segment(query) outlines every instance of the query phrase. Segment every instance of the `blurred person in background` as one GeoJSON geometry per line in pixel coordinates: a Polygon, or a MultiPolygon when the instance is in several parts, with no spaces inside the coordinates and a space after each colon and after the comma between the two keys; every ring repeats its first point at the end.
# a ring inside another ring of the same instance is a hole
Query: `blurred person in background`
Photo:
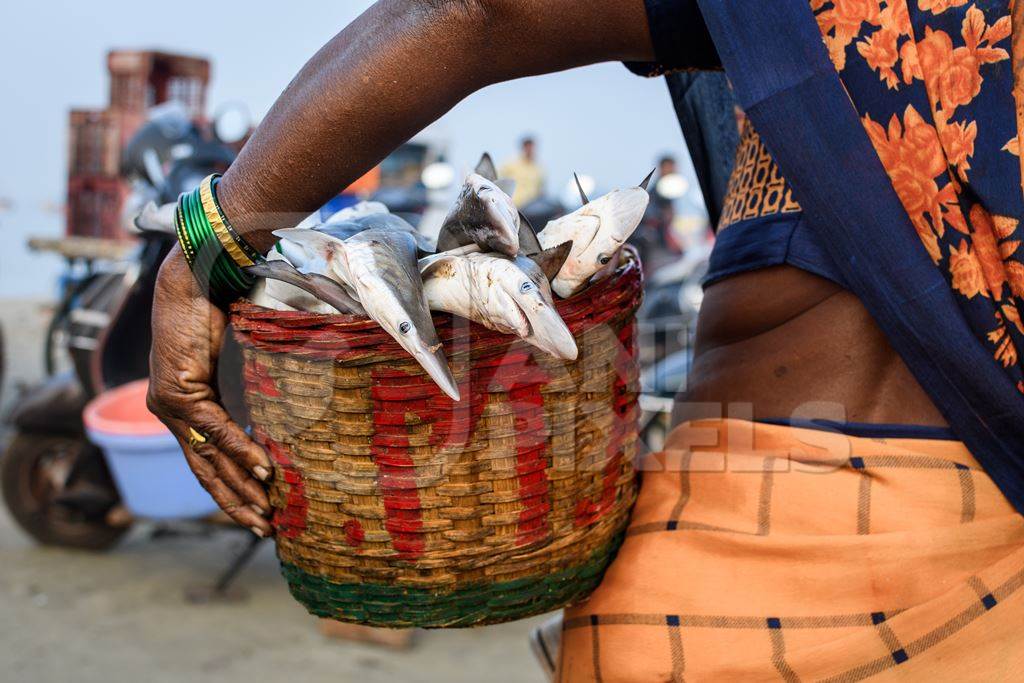
{"type": "Polygon", "coordinates": [[[678,174],[676,161],[673,156],[666,154],[658,159],[650,193],[650,201],[641,222],[628,241],[638,249],[646,274],[651,275],[664,266],[675,261],[682,254],[682,248],[673,228],[675,216],[675,201],[681,197],[674,186],[673,180],[682,180],[678,174]],[[668,183],[662,182],[669,177],[668,183]]]}
{"type": "Polygon", "coordinates": [[[679,173],[676,159],[673,155],[665,154],[658,159],[651,195],[651,206],[657,213],[657,223],[661,236],[661,245],[669,252],[676,255],[682,253],[682,247],[673,229],[673,225],[676,215],[676,209],[675,202],[680,199],[688,188],[687,184],[679,173]]]}
{"type": "Polygon", "coordinates": [[[657,163],[653,190],[651,193],[651,201],[663,207],[666,207],[671,210],[672,201],[677,197],[667,197],[659,186],[661,180],[678,172],[676,159],[673,155],[666,154],[659,158],[657,163]]]}
{"type": "Polygon", "coordinates": [[[515,181],[515,188],[512,199],[517,207],[522,208],[543,195],[544,191],[546,178],[544,168],[536,161],[536,140],[530,136],[521,138],[519,155],[503,164],[499,169],[499,176],[515,181]]]}
{"type": "MultiPolygon", "coordinates": [[[[838,0],[591,0],[585,8],[571,0],[381,0],[320,50],[286,89],[219,184],[219,206],[241,242],[264,254],[274,243],[273,230],[291,227],[464,97],[493,83],[617,59],[642,76],[697,69],[727,71],[731,91],[747,114],[711,261],[682,418],[663,451],[648,459],[628,532],[615,560],[589,601],[566,610],[560,659],[562,680],[858,680],[877,674],[921,679],[1005,680],[1024,670],[1024,424],[1024,348],[1021,160],[1024,114],[1013,101],[1024,82],[1024,2],[842,1],[838,0]]],[[[162,265],[154,302],[150,406],[179,438],[193,472],[231,517],[262,535],[272,533],[265,489],[272,462],[220,406],[213,380],[227,318],[200,287],[177,247],[162,265]]],[[[721,128],[735,131],[734,111],[725,110],[721,128]]]]}

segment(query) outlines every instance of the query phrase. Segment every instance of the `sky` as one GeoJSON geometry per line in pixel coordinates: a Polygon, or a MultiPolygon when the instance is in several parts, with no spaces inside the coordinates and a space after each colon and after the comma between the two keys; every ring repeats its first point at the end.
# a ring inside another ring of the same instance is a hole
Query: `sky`
{"type": "MultiPolygon", "coordinates": [[[[258,121],[305,61],[324,43],[373,3],[368,1],[294,0],[286,3],[180,0],[163,3],[116,0],[67,1],[49,0],[45,2],[4,2],[0,10],[0,123],[0,197],[14,206],[0,210],[0,230],[6,245],[0,253],[0,297],[52,295],[62,264],[56,256],[30,254],[23,245],[29,235],[58,236],[64,231],[60,208],[66,188],[67,111],[74,107],[105,107],[109,90],[104,57],[109,49],[159,49],[208,57],[214,65],[208,102],[212,110],[227,102],[243,102],[258,121]]],[[[448,157],[460,170],[471,167],[481,152],[488,149],[499,162],[511,156],[522,133],[536,135],[540,160],[547,167],[550,191],[560,191],[575,171],[595,176],[601,189],[635,184],[653,167],[656,157],[667,152],[685,160],[686,153],[663,79],[641,79],[617,64],[605,64],[492,86],[467,98],[430,128],[430,136],[447,144],[448,157]]]]}

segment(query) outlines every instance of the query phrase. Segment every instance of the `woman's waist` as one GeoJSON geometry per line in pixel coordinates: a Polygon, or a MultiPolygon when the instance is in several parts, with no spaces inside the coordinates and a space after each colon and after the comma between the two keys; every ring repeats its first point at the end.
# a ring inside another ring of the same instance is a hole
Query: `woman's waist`
{"type": "Polygon", "coordinates": [[[686,391],[677,410],[677,419],[734,415],[753,419],[774,418],[824,419],[833,421],[943,426],[947,423],[857,298],[833,283],[785,265],[736,276],[708,288],[698,324],[695,355],[686,391]]]}

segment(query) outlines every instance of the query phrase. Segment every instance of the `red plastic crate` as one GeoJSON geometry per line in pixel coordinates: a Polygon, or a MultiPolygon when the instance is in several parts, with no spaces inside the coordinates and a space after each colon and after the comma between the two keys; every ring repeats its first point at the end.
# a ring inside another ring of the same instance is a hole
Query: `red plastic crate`
{"type": "Polygon", "coordinates": [[[94,237],[123,240],[132,237],[123,230],[121,222],[122,207],[129,191],[128,183],[120,178],[95,177],[78,177],[69,179],[66,215],[66,232],[67,236],[94,237]]]}
{"type": "Polygon", "coordinates": [[[92,176],[115,177],[119,172],[121,152],[120,118],[106,110],[71,110],[69,118],[69,147],[68,166],[69,176],[92,176]]]}
{"type": "Polygon", "coordinates": [[[69,122],[69,141],[68,164],[69,177],[105,177],[112,178],[119,176],[122,151],[125,145],[144,120],[144,115],[112,110],[88,110],[80,109],[70,111],[69,122]]]}
{"type": "Polygon", "coordinates": [[[183,103],[193,119],[201,119],[205,114],[205,95],[210,76],[210,65],[207,59],[152,51],[113,51],[108,54],[108,67],[110,74],[110,107],[121,111],[143,113],[151,107],[169,101],[177,101],[183,103]]]}

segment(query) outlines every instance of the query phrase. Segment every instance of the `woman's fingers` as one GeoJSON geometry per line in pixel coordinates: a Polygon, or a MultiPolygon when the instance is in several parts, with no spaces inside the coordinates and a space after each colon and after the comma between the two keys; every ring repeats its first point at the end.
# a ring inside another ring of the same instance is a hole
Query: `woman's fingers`
{"type": "Polygon", "coordinates": [[[273,530],[266,516],[270,510],[270,504],[265,492],[260,484],[211,443],[189,445],[188,428],[182,420],[167,420],[168,425],[179,441],[188,464],[199,482],[223,511],[237,523],[264,537],[272,535],[273,530]]]}
{"type": "Polygon", "coordinates": [[[270,458],[231,418],[222,406],[211,400],[201,400],[183,407],[181,419],[208,439],[209,442],[261,481],[268,481],[273,468],[270,458]]]}
{"type": "Polygon", "coordinates": [[[257,513],[231,488],[221,479],[217,475],[213,466],[202,457],[186,449],[186,458],[197,478],[218,505],[231,519],[262,537],[267,537],[273,534],[272,528],[267,519],[257,513]]]}
{"type": "Polygon", "coordinates": [[[253,509],[257,514],[266,515],[270,509],[270,503],[265,488],[234,461],[216,448],[209,444],[193,447],[198,454],[213,465],[219,479],[223,481],[253,509]]]}
{"type": "Polygon", "coordinates": [[[271,535],[271,526],[265,518],[270,508],[266,492],[257,480],[268,481],[272,472],[271,459],[245,433],[216,401],[216,392],[212,384],[226,324],[225,314],[208,301],[198,289],[180,248],[175,247],[162,264],[155,288],[153,312],[153,343],[150,358],[150,382],[147,405],[175,434],[197,479],[231,518],[261,535],[271,535]]]}
{"type": "MultiPolygon", "coordinates": [[[[249,529],[260,537],[270,537],[273,532],[268,520],[258,514],[246,504],[221,480],[215,476],[211,478],[198,477],[201,483],[221,509],[234,521],[240,525],[249,529]]],[[[192,456],[199,459],[200,456],[192,456]]]]}

